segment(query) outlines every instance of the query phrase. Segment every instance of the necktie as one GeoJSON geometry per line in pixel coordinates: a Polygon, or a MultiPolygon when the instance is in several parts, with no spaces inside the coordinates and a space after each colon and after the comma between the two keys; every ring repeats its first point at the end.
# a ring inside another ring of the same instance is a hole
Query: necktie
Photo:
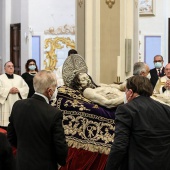
{"type": "Polygon", "coordinates": [[[158,69],[158,77],[160,77],[160,69],[158,69]]]}

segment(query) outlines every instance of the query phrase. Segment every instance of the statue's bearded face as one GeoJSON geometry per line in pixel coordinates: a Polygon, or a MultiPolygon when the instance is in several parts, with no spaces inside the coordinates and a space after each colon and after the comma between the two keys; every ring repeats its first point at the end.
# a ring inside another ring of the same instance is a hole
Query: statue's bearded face
{"type": "Polygon", "coordinates": [[[80,73],[79,76],[80,85],[82,88],[86,88],[90,85],[88,84],[91,84],[91,81],[89,77],[86,73],[80,73]]]}

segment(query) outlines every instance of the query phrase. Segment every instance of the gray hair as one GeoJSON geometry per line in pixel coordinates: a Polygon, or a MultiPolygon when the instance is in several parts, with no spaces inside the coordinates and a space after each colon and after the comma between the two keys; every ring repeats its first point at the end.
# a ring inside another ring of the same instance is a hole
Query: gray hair
{"type": "Polygon", "coordinates": [[[7,61],[4,65],[4,69],[6,67],[7,63],[12,63],[13,65],[13,62],[11,61],[7,61]]]}
{"type": "Polygon", "coordinates": [[[154,57],[154,61],[156,57],[161,57],[163,62],[163,56],[161,55],[155,55],[154,57]]]}
{"type": "Polygon", "coordinates": [[[133,75],[139,75],[143,72],[146,72],[146,64],[143,62],[136,62],[133,67],[133,75]]]}
{"type": "Polygon", "coordinates": [[[33,79],[33,84],[35,92],[42,94],[50,87],[54,87],[55,86],[56,88],[57,84],[57,80],[55,74],[53,72],[44,70],[42,70],[38,72],[33,79]]]}

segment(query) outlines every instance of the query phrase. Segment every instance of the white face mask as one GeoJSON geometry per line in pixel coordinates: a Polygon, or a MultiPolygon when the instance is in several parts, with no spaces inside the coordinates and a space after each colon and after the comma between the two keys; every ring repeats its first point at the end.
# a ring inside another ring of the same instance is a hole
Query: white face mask
{"type": "Polygon", "coordinates": [[[162,62],[157,62],[154,64],[156,66],[154,67],[158,69],[162,67],[162,62]]]}
{"type": "Polygon", "coordinates": [[[32,71],[36,69],[36,66],[34,65],[30,65],[29,67],[29,71],[30,70],[32,71]]]}
{"type": "Polygon", "coordinates": [[[128,103],[126,95],[126,91],[124,94],[124,104],[128,103]]]}
{"type": "Polygon", "coordinates": [[[146,77],[149,79],[151,78],[150,72],[146,77]]]}
{"type": "Polygon", "coordinates": [[[51,98],[51,100],[56,100],[56,99],[58,92],[57,88],[56,88],[51,98]]]}

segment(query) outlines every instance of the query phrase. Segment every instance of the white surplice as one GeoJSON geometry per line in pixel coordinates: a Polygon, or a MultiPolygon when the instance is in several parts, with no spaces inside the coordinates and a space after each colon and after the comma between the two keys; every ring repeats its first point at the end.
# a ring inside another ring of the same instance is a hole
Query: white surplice
{"type": "Polygon", "coordinates": [[[56,72],[55,72],[57,80],[57,87],[63,86],[64,85],[64,81],[62,75],[62,71],[63,65],[59,66],[61,67],[58,67],[56,72]]]}
{"type": "Polygon", "coordinates": [[[9,118],[12,108],[13,104],[18,100],[22,99],[26,99],[28,95],[29,89],[28,85],[26,83],[21,76],[14,74],[13,73],[14,77],[13,79],[9,79],[6,74],[2,74],[1,76],[0,74],[0,126],[2,126],[7,127],[9,122],[9,118]],[[9,92],[12,87],[16,87],[19,91],[19,94],[9,94],[9,92]]]}

